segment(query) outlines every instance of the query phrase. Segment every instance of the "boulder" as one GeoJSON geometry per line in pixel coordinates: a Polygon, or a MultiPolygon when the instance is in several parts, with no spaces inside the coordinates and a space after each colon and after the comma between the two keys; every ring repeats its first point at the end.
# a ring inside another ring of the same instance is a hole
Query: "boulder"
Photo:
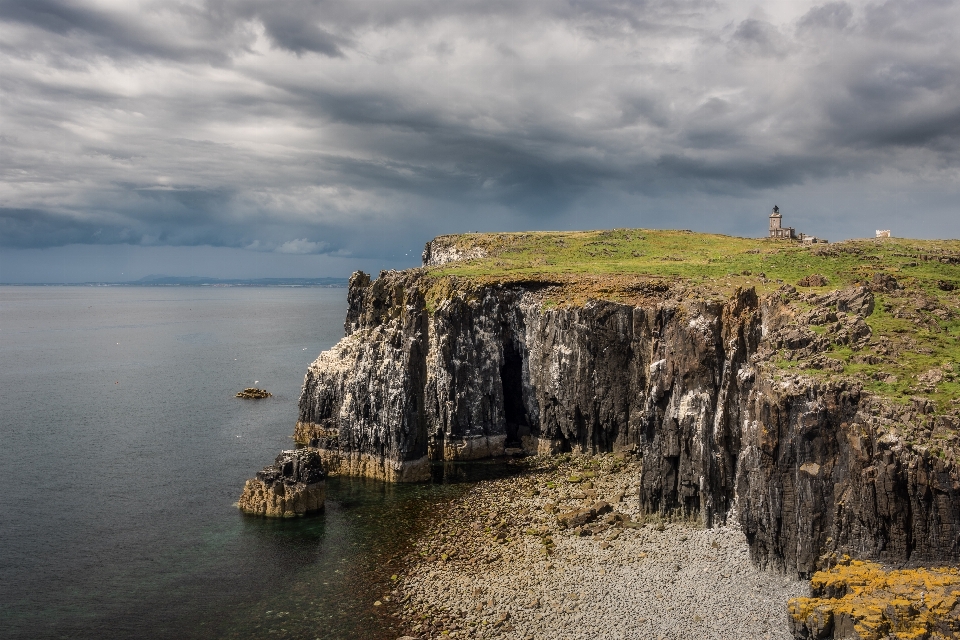
{"type": "Polygon", "coordinates": [[[604,501],[598,501],[587,507],[560,514],[557,517],[558,523],[565,528],[575,528],[591,522],[599,516],[608,513],[612,510],[612,506],[608,503],[604,501]]]}
{"type": "Polygon", "coordinates": [[[805,287],[820,287],[828,285],[828,280],[823,276],[819,274],[811,274],[800,279],[797,283],[798,286],[805,287]]]}
{"type": "Polygon", "coordinates": [[[869,286],[870,289],[875,292],[886,292],[899,290],[901,287],[896,278],[887,273],[877,272],[872,277],[869,286]]]}

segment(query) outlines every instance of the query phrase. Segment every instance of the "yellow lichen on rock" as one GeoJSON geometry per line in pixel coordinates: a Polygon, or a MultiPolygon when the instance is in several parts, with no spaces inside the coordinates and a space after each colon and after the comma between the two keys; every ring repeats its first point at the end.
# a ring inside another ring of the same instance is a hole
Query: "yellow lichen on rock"
{"type": "Polygon", "coordinates": [[[955,567],[924,569],[885,570],[880,564],[844,559],[830,570],[816,572],[811,581],[811,598],[793,598],[788,604],[791,629],[797,639],[856,638],[863,640],[879,640],[889,638],[900,640],[933,640],[960,637],[960,571],[955,567]]]}

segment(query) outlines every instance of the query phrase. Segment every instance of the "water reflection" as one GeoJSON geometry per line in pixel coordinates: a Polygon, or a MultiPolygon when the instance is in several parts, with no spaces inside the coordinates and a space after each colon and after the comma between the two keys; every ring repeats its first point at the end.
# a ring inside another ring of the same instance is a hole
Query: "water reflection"
{"type": "Polygon", "coordinates": [[[419,535],[434,525],[443,504],[466,491],[476,482],[516,475],[524,471],[521,463],[505,459],[470,462],[438,463],[432,467],[432,482],[420,484],[392,484],[364,478],[334,477],[327,479],[327,501],[324,513],[295,519],[243,518],[243,534],[257,540],[251,546],[267,560],[274,584],[263,596],[236,613],[221,638],[254,638],[266,633],[275,638],[317,637],[340,640],[396,638],[400,631],[387,606],[373,607],[375,600],[385,601],[393,587],[392,576],[402,570],[401,561],[419,535]]]}
{"type": "Polygon", "coordinates": [[[473,483],[485,480],[501,479],[518,475],[523,472],[524,467],[521,459],[509,458],[499,458],[486,460],[468,461],[447,461],[434,463],[431,468],[432,480],[433,484],[446,484],[473,483]]]}

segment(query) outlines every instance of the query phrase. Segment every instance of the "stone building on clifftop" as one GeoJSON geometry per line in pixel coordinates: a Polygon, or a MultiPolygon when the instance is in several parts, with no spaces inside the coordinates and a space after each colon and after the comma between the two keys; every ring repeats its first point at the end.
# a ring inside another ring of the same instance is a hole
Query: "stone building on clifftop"
{"type": "Polygon", "coordinates": [[[825,243],[828,241],[803,233],[797,233],[793,227],[782,227],[782,215],[780,212],[779,207],[775,205],[769,217],[769,238],[774,239],[799,240],[804,243],[810,244],[819,243],[825,243]]]}
{"type": "Polygon", "coordinates": [[[775,205],[769,218],[769,237],[780,239],[796,239],[794,227],[782,227],[782,216],[779,211],[779,207],[775,205]]]}

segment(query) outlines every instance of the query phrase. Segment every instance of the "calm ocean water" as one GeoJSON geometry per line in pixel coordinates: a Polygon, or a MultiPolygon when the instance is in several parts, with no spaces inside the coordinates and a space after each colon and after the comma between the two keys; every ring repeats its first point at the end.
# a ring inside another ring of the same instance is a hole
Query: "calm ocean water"
{"type": "MultiPolygon", "coordinates": [[[[429,526],[436,505],[465,486],[442,481],[431,485],[395,486],[355,479],[330,479],[325,514],[280,522],[243,516],[233,507],[245,480],[290,446],[300,388],[308,363],[342,336],[346,289],[308,288],[182,288],[0,287],[0,636],[7,638],[395,638],[399,635],[372,602],[389,590],[390,561],[420,528],[429,526]],[[235,400],[237,390],[254,385],[271,390],[275,397],[260,401],[235,400]]],[[[468,473],[499,474],[499,470],[483,467],[468,473]]]]}

